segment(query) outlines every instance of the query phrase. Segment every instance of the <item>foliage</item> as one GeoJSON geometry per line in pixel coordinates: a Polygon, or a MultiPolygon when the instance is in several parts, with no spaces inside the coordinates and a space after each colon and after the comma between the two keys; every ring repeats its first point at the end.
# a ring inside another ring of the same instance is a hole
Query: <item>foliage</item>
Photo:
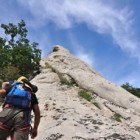
{"type": "Polygon", "coordinates": [[[69,86],[73,85],[65,78],[61,78],[61,84],[67,85],[69,86]]]}
{"type": "Polygon", "coordinates": [[[50,69],[51,69],[52,72],[56,73],[56,70],[47,62],[45,62],[45,68],[50,69]]]}
{"type": "Polygon", "coordinates": [[[136,88],[129,84],[130,83],[126,83],[121,86],[122,87],[127,90],[127,91],[140,98],[140,88],[136,88]]]}
{"type": "Polygon", "coordinates": [[[57,46],[53,48],[53,52],[57,52],[59,49],[57,46]]]}
{"type": "Polygon", "coordinates": [[[121,120],[121,115],[117,113],[115,113],[113,117],[113,119],[119,122],[123,122],[121,120]]]}
{"type": "Polygon", "coordinates": [[[19,75],[31,76],[33,72],[38,71],[39,71],[40,66],[39,64],[41,57],[41,50],[37,48],[38,44],[37,42],[30,43],[29,39],[27,39],[27,31],[25,22],[22,20],[17,24],[19,25],[15,25],[12,23],[7,24],[9,25],[3,24],[1,24],[1,28],[3,28],[5,33],[5,38],[0,37],[0,62],[1,66],[0,73],[0,79],[5,80],[11,78],[15,78],[19,75]],[[6,72],[6,71],[8,71],[8,76],[6,72]],[[8,69],[8,70],[5,69],[9,68],[8,69]],[[17,72],[17,75],[16,74],[17,72]]]}
{"type": "Polygon", "coordinates": [[[77,85],[74,80],[75,79],[70,78],[72,79],[68,79],[65,77],[59,75],[61,74],[58,74],[61,81],[60,80],[61,84],[62,84],[66,85],[70,87],[70,86],[77,85]]]}
{"type": "Polygon", "coordinates": [[[19,71],[19,69],[15,67],[11,66],[6,66],[8,67],[0,68],[0,75],[1,79],[3,79],[7,81],[7,80],[11,80],[16,79],[20,76],[19,71]]]}
{"type": "Polygon", "coordinates": [[[91,96],[87,91],[82,89],[82,90],[79,91],[79,95],[88,101],[91,101],[92,97],[91,96]]]}
{"type": "Polygon", "coordinates": [[[52,69],[52,66],[47,62],[45,62],[45,68],[52,69]]]}
{"type": "Polygon", "coordinates": [[[2,82],[4,82],[0,80],[0,89],[2,86],[2,82]]]}

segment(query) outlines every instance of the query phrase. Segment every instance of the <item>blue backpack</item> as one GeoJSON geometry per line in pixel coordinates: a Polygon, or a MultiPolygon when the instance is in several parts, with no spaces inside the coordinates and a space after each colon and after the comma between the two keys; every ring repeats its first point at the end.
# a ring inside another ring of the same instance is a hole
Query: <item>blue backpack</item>
{"type": "Polygon", "coordinates": [[[29,89],[25,87],[24,83],[15,82],[12,87],[12,88],[8,93],[5,98],[5,103],[8,104],[13,104],[11,105],[19,107],[24,108],[30,108],[31,104],[31,91],[27,90],[29,89]]]}

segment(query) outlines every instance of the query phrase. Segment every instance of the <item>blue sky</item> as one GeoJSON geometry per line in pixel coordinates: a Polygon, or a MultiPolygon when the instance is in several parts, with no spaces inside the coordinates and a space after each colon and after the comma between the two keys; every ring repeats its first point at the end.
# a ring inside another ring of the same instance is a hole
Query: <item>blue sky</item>
{"type": "MultiPolygon", "coordinates": [[[[42,57],[47,56],[50,51],[54,45],[60,45],[66,48],[74,55],[83,60],[87,63],[105,78],[117,84],[117,85],[121,85],[128,82],[135,87],[140,87],[140,20],[140,14],[139,10],[140,6],[140,0],[38,0],[0,0],[0,24],[2,23],[6,24],[11,23],[17,24],[22,19],[26,22],[26,26],[28,30],[28,38],[33,42],[39,42],[39,48],[42,49],[42,57]]],[[[4,36],[3,30],[0,28],[0,36],[4,36]]]]}

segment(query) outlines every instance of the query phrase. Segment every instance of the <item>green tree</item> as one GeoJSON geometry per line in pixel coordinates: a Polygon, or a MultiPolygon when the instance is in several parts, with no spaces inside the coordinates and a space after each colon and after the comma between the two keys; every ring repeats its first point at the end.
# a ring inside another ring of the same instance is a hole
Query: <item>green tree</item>
{"type": "Polygon", "coordinates": [[[140,88],[138,88],[134,87],[127,82],[127,83],[124,84],[120,87],[122,87],[127,90],[127,91],[140,98],[140,88]]]}
{"type": "Polygon", "coordinates": [[[29,39],[27,39],[27,31],[25,22],[22,20],[16,25],[12,24],[14,23],[9,23],[8,25],[4,24],[1,24],[1,28],[3,28],[5,33],[5,37],[4,38],[0,37],[0,62],[1,66],[0,73],[0,79],[5,80],[11,78],[17,78],[17,76],[22,75],[29,76],[27,77],[32,76],[35,71],[39,71],[40,66],[39,63],[41,59],[41,51],[38,47],[38,43],[35,42],[31,43],[30,43],[29,39]]]}

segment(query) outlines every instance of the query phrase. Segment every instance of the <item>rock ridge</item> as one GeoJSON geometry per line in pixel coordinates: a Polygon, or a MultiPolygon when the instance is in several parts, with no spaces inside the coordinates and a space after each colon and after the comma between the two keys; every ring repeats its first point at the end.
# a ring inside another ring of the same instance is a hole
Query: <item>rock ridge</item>
{"type": "Polygon", "coordinates": [[[45,58],[41,60],[41,73],[36,76],[32,81],[34,84],[38,85],[39,89],[37,93],[36,93],[38,98],[41,111],[41,122],[39,128],[38,136],[35,140],[96,140],[140,140],[140,126],[139,128],[140,120],[140,108],[139,110],[140,103],[140,99],[134,96],[122,88],[115,84],[107,80],[87,64],[74,56],[66,49],[61,46],[57,45],[53,47],[52,52],[45,58]],[[85,91],[87,93],[91,96],[90,102],[83,98],[79,94],[81,90],[85,91]]]}

